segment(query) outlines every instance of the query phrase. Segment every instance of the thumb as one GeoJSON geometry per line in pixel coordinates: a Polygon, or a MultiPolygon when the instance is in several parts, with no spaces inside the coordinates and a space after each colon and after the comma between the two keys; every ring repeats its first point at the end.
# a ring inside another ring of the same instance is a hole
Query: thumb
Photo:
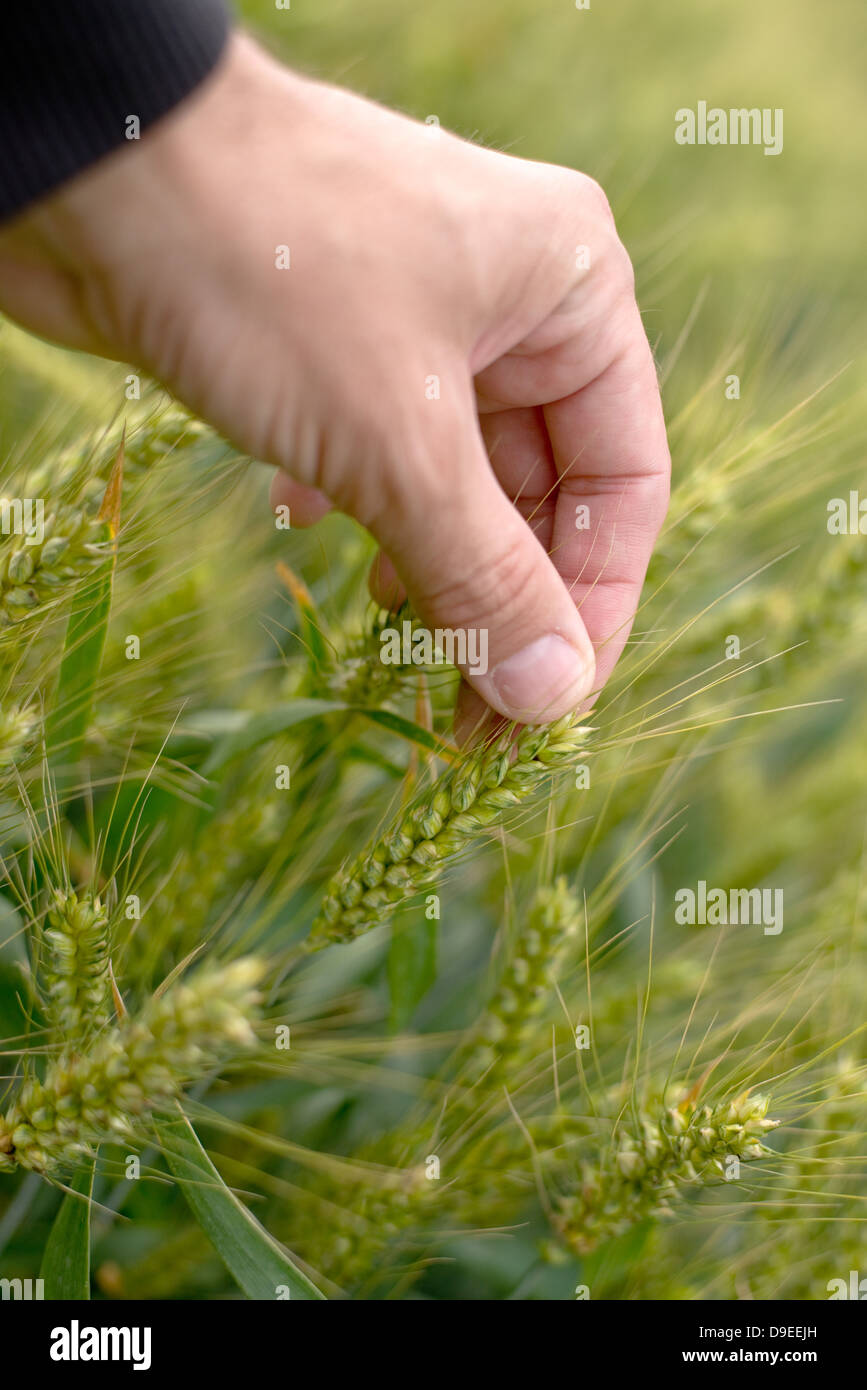
{"type": "Polygon", "coordinates": [[[488,705],[506,717],[524,723],[551,721],[580,706],[594,686],[595,658],[590,638],[566,587],[540,543],[499,486],[486,455],[473,407],[467,406],[464,418],[415,436],[425,454],[409,467],[405,456],[388,481],[389,506],[382,508],[370,527],[392,559],[414,607],[434,640],[488,705]]]}

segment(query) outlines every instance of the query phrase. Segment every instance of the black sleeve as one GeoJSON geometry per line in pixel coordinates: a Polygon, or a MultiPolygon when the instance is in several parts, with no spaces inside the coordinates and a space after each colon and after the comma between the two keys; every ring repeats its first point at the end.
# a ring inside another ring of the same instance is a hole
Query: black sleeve
{"type": "Polygon", "coordinates": [[[0,0],[0,221],[6,219],[126,141],[130,115],[139,118],[141,132],[184,99],[215,66],[227,40],[231,22],[224,0],[0,0]]]}

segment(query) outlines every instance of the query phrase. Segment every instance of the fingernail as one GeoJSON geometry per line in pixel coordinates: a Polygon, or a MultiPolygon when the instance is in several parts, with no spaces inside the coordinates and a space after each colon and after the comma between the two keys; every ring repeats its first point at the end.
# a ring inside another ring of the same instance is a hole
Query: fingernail
{"type": "Polygon", "coordinates": [[[592,689],[595,673],[595,663],[591,656],[589,663],[573,645],[557,634],[549,633],[535,640],[499,664],[488,674],[473,681],[474,686],[491,705],[509,718],[526,723],[551,721],[577,708],[592,689]]]}

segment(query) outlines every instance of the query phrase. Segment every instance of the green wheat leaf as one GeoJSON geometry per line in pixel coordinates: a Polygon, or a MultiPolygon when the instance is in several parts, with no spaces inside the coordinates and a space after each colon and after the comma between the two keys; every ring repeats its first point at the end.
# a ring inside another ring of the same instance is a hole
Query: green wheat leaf
{"type": "Polygon", "coordinates": [[[94,1174],[94,1164],[90,1161],[76,1173],[64,1198],[54,1222],[45,1247],[40,1273],[45,1285],[45,1297],[50,1300],[65,1300],[86,1301],[90,1300],[90,1203],[94,1174]]]}
{"type": "Polygon", "coordinates": [[[262,712],[253,712],[240,722],[236,730],[218,742],[201,770],[208,778],[234,758],[251,751],[268,740],[303,724],[339,714],[360,716],[413,744],[450,760],[454,755],[454,750],[435,735],[407,718],[386,710],[306,697],[262,712]]]}
{"type": "Polygon", "coordinates": [[[348,706],[352,711],[364,716],[370,721],[411,743],[423,749],[449,761],[455,760],[456,752],[452,746],[421,725],[389,710],[354,706],[348,706]]]}
{"type": "Polygon", "coordinates": [[[323,622],[317,606],[308,588],[287,564],[281,561],[277,565],[277,573],[289,591],[295,603],[299,615],[301,640],[308,653],[313,672],[318,673],[327,668],[329,657],[329,648],[324,636],[323,622]]]}
{"type": "Polygon", "coordinates": [[[345,706],[338,702],[310,698],[279,705],[266,711],[250,713],[238,726],[235,731],[219,741],[202,768],[203,775],[209,777],[237,756],[251,751],[261,744],[278,735],[306,723],[321,719],[344,710],[345,706]]]}
{"type": "Polygon", "coordinates": [[[157,1118],[154,1122],[169,1168],[183,1189],[184,1195],[197,1221],[248,1298],[263,1301],[276,1299],[280,1288],[289,1288],[292,1298],[308,1301],[325,1297],[296,1266],[284,1251],[225,1184],[201,1145],[190,1123],[183,1114],[170,1118],[157,1118]]]}
{"type": "Polygon", "coordinates": [[[389,1022],[392,1032],[398,1032],[408,1024],[417,1005],[434,983],[437,971],[437,921],[422,916],[418,922],[393,924],[388,959],[388,975],[390,998],[389,1022]]]}

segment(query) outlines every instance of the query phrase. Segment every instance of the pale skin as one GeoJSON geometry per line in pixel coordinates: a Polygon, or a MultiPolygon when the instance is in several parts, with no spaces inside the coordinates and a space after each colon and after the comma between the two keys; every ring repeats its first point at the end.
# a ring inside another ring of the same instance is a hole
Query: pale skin
{"type": "Polygon", "coordinates": [[[486,629],[490,664],[485,674],[465,673],[456,719],[464,737],[489,708],[512,720],[549,720],[591,702],[616,663],[629,634],[653,544],[667,508],[670,460],[654,364],[634,294],[632,270],[601,188],[582,174],[489,151],[288,70],[239,33],[208,80],[158,124],[0,229],[0,310],[58,343],[135,364],[150,373],[242,450],[276,466],[271,503],[290,506],[292,526],[311,524],[335,506],[370,530],[382,549],[370,579],[375,597],[394,603],[406,593],[428,627],[486,629]],[[575,528],[578,505],[588,507],[586,530],[575,528]],[[280,246],[289,247],[289,269],[277,268],[280,246]]]}

